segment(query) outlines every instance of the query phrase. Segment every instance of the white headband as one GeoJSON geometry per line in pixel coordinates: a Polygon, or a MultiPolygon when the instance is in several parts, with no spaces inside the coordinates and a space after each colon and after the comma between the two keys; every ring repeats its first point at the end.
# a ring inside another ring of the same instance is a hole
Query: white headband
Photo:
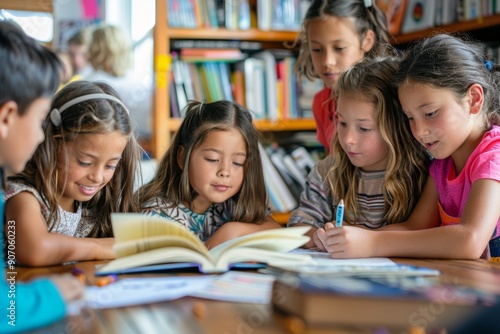
{"type": "Polygon", "coordinates": [[[79,103],[90,100],[97,99],[105,99],[113,101],[119,104],[129,113],[128,109],[126,107],[121,100],[112,95],[101,93],[94,94],[90,94],[81,96],[71,100],[62,105],[59,109],[55,108],[51,111],[50,115],[50,119],[52,123],[56,126],[60,126],[62,122],[61,114],[67,109],[79,103]]]}
{"type": "Polygon", "coordinates": [[[364,4],[366,8],[371,7],[373,5],[373,1],[371,0],[364,0],[364,4]]]}

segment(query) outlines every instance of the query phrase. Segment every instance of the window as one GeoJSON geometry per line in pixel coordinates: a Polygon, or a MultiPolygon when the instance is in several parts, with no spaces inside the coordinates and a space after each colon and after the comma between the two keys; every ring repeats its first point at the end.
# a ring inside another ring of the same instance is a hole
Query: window
{"type": "Polygon", "coordinates": [[[54,23],[53,14],[46,12],[23,11],[17,10],[0,9],[0,19],[5,20],[11,20],[17,23],[26,33],[28,35],[42,42],[50,42],[53,40],[54,32],[54,23]]]}

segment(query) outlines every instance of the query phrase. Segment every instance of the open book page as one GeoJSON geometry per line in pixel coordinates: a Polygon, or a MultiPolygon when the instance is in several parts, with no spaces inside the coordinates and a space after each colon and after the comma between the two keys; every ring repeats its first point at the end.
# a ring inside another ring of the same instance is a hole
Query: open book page
{"type": "Polygon", "coordinates": [[[247,235],[227,241],[209,251],[215,264],[214,271],[223,271],[229,264],[237,262],[255,261],[268,263],[273,262],[285,264],[290,263],[305,263],[310,261],[310,256],[303,254],[292,254],[288,252],[301,246],[309,241],[309,237],[302,235],[309,230],[309,226],[298,226],[289,228],[266,230],[247,235]]]}
{"type": "Polygon", "coordinates": [[[156,264],[171,263],[175,262],[180,263],[198,263],[202,272],[213,272],[214,265],[210,259],[202,254],[191,249],[178,247],[169,247],[156,249],[115,259],[96,269],[96,273],[100,275],[120,272],[127,269],[151,265],[156,264]]]}
{"type": "Polygon", "coordinates": [[[138,213],[113,213],[111,216],[113,230],[116,242],[114,248],[118,258],[129,255],[139,253],[158,248],[167,247],[184,247],[189,248],[209,257],[207,248],[195,235],[176,222],[163,217],[146,215],[138,213]]]}
{"type": "Polygon", "coordinates": [[[205,273],[226,272],[233,264],[242,262],[277,263],[283,264],[290,263],[303,263],[310,260],[310,255],[287,253],[309,241],[309,237],[303,235],[310,227],[304,226],[281,229],[264,230],[227,241],[209,251],[203,243],[192,233],[176,222],[161,217],[126,213],[128,214],[112,214],[112,220],[116,241],[114,248],[118,258],[95,270],[97,274],[122,273],[129,269],[147,266],[174,263],[199,264],[200,271],[205,273]]]}
{"type": "Polygon", "coordinates": [[[209,252],[214,260],[217,261],[221,254],[232,248],[243,247],[241,246],[277,251],[288,252],[301,246],[309,240],[309,237],[303,235],[311,228],[308,226],[298,226],[295,227],[265,230],[242,236],[225,242],[213,248],[209,252]]]}

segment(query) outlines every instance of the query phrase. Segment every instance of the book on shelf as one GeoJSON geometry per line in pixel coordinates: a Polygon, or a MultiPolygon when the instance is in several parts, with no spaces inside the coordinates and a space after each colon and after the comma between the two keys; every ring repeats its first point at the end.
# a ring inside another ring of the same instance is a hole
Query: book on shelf
{"type": "Polygon", "coordinates": [[[257,0],[257,25],[260,30],[285,30],[298,31],[303,18],[310,4],[310,0],[257,0]]]}
{"type": "Polygon", "coordinates": [[[265,149],[259,144],[259,148],[262,162],[267,192],[269,197],[271,209],[277,212],[288,212],[294,209],[298,206],[297,200],[284,180],[271,160],[265,149]]]}
{"type": "MultiPolygon", "coordinates": [[[[399,34],[405,13],[406,6],[407,4],[407,0],[377,0],[376,2],[378,7],[385,13],[387,21],[388,32],[392,35],[396,35],[399,34]]],[[[441,3],[441,1],[437,1],[437,3],[441,3]]]]}
{"type": "Polygon", "coordinates": [[[264,60],[258,58],[250,57],[236,64],[237,69],[243,72],[245,84],[245,105],[253,114],[254,119],[263,119],[267,118],[267,113],[265,79],[265,73],[266,69],[264,60]]]}
{"type": "Polygon", "coordinates": [[[214,48],[184,48],[180,50],[180,60],[188,62],[202,62],[225,61],[235,61],[244,59],[247,55],[243,53],[238,49],[234,49],[214,48]]]}
{"type": "Polygon", "coordinates": [[[277,89],[277,79],[276,64],[276,60],[273,54],[270,51],[264,50],[259,52],[252,55],[252,57],[262,60],[264,65],[264,86],[265,84],[264,96],[266,104],[266,109],[267,118],[274,121],[278,119],[278,112],[277,89]]]}
{"type": "Polygon", "coordinates": [[[114,249],[117,258],[96,269],[96,275],[102,275],[155,270],[165,270],[175,268],[189,268],[195,266],[203,273],[215,273],[229,271],[234,265],[248,262],[257,263],[284,263],[291,262],[298,263],[310,260],[310,256],[303,254],[294,254],[288,252],[306,243],[309,239],[305,234],[310,227],[302,227],[264,230],[229,240],[209,250],[200,239],[177,222],[167,218],[136,213],[114,213],[111,217],[115,241],[114,249]]]}
{"type": "Polygon", "coordinates": [[[172,65],[172,73],[174,80],[175,85],[174,86],[176,94],[178,107],[181,117],[183,117],[183,111],[187,104],[188,100],[186,93],[185,86],[183,78],[183,73],[182,66],[183,66],[180,60],[174,58],[172,65]]]}
{"type": "Polygon", "coordinates": [[[317,163],[307,149],[303,146],[297,145],[290,150],[290,155],[295,161],[296,165],[306,178],[315,165],[317,163]]]}
{"type": "Polygon", "coordinates": [[[440,280],[440,277],[395,277],[391,276],[377,277],[333,277],[322,275],[299,276],[298,275],[280,277],[273,283],[272,306],[279,312],[303,319],[307,327],[352,326],[358,328],[362,326],[375,327],[382,326],[388,329],[406,329],[412,326],[419,326],[429,330],[445,328],[464,317],[498,304],[499,297],[488,292],[440,280]]]}
{"type": "Polygon", "coordinates": [[[227,40],[197,40],[181,39],[177,40],[171,40],[171,50],[180,50],[184,48],[190,48],[213,49],[238,49],[242,51],[258,51],[262,49],[262,43],[255,41],[249,41],[227,40]]]}
{"type": "Polygon", "coordinates": [[[408,33],[416,31],[422,30],[433,27],[435,22],[436,8],[436,3],[432,0],[408,0],[405,14],[401,28],[401,33],[408,33]]]}
{"type": "Polygon", "coordinates": [[[295,177],[291,174],[289,170],[285,165],[283,161],[284,156],[288,154],[287,153],[284,148],[276,144],[266,147],[266,153],[268,154],[271,161],[281,176],[283,180],[286,184],[288,188],[298,203],[301,194],[304,189],[303,185],[298,182],[295,177]]]}

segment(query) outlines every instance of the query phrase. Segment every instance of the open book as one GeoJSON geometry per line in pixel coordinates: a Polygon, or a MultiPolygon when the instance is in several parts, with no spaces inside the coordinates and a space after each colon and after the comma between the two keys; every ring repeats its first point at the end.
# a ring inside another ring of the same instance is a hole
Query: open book
{"type": "MultiPolygon", "coordinates": [[[[135,213],[114,213],[111,217],[115,240],[114,249],[118,258],[95,270],[97,275],[116,273],[147,271],[146,266],[177,263],[183,264],[177,268],[187,267],[195,263],[200,272],[207,273],[225,272],[235,264],[243,262],[274,263],[301,263],[309,261],[311,257],[305,254],[289,253],[288,252],[301,246],[308,241],[309,237],[303,235],[311,228],[302,226],[290,228],[283,228],[260,231],[227,241],[210,250],[193,234],[175,221],[166,218],[135,213]]],[[[165,265],[164,269],[174,268],[165,265]]]]}

